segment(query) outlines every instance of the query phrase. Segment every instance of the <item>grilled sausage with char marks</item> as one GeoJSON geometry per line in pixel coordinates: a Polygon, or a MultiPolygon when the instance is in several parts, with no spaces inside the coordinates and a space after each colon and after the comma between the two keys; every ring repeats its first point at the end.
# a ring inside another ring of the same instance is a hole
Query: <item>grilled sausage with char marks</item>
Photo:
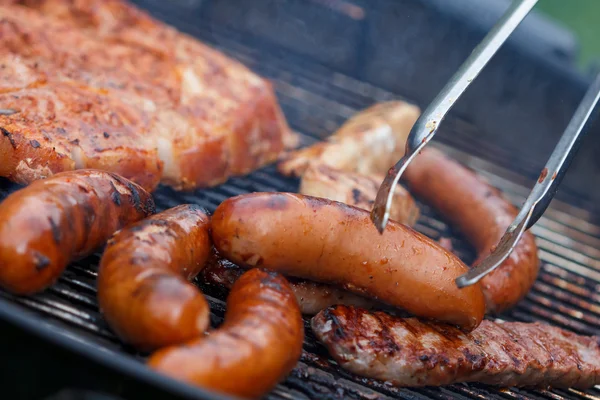
{"type": "Polygon", "coordinates": [[[339,286],[359,294],[374,298],[390,305],[401,308],[415,315],[456,324],[467,330],[474,329],[482,320],[485,309],[483,295],[478,284],[460,290],[453,281],[468,268],[455,256],[430,239],[408,227],[391,221],[382,236],[373,225],[367,211],[333,201],[290,193],[253,193],[227,199],[217,207],[212,220],[212,235],[214,244],[220,254],[241,266],[250,267],[258,266],[288,275],[339,286]]]}
{"type": "Polygon", "coordinates": [[[165,348],[152,355],[148,362],[150,367],[177,379],[229,394],[244,397],[259,398],[269,391],[290,372],[300,358],[304,336],[304,327],[297,301],[285,278],[278,274],[257,269],[253,269],[245,273],[234,285],[228,297],[225,320],[221,327],[204,338],[199,338],[184,345],[165,348]]]}
{"type": "Polygon", "coordinates": [[[54,283],[69,263],[85,256],[102,246],[115,231],[131,223],[142,219],[154,213],[155,207],[152,196],[136,184],[113,173],[94,170],[78,170],[58,174],[46,179],[36,181],[30,185],[9,195],[0,205],[0,286],[16,294],[32,294],[43,290],[54,283]]]}
{"type": "Polygon", "coordinates": [[[169,345],[178,344],[202,335],[209,325],[209,306],[203,294],[190,282],[203,268],[211,252],[211,245],[209,232],[210,222],[208,215],[195,205],[181,205],[155,215],[117,232],[109,242],[101,261],[98,276],[98,298],[101,311],[109,324],[121,339],[142,350],[152,350],[169,345]]]}

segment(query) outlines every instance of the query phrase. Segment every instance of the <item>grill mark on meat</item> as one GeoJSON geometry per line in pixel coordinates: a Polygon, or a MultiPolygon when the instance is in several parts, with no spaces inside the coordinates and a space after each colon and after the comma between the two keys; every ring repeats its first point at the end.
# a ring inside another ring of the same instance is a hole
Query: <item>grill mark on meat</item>
{"type": "Polygon", "coordinates": [[[138,191],[134,186],[129,183],[126,184],[131,194],[132,203],[134,206],[138,211],[142,211],[143,209],[141,202],[140,196],[138,191]]]}
{"type": "Polygon", "coordinates": [[[62,238],[62,234],[60,229],[58,225],[54,220],[52,217],[48,217],[48,220],[51,227],[52,235],[54,241],[58,246],[60,243],[62,238]]]}
{"type": "Polygon", "coordinates": [[[34,250],[33,255],[35,266],[37,271],[41,271],[47,268],[50,264],[50,259],[45,255],[34,250]]]}
{"type": "Polygon", "coordinates": [[[113,182],[111,180],[110,184],[112,188],[113,192],[111,194],[111,199],[115,205],[120,206],[121,204],[121,196],[119,192],[113,182]]]}
{"type": "Polygon", "coordinates": [[[7,138],[14,150],[15,149],[17,148],[17,145],[12,135],[9,131],[2,127],[0,127],[0,132],[2,132],[3,136],[7,138]]]}
{"type": "Polygon", "coordinates": [[[379,335],[383,342],[383,346],[380,347],[379,350],[380,353],[386,353],[390,355],[401,350],[401,347],[396,343],[390,330],[388,325],[384,323],[382,319],[380,318],[380,314],[372,314],[379,323],[381,330],[379,333],[379,335]]]}
{"type": "Polygon", "coordinates": [[[0,109],[0,115],[9,116],[18,113],[18,111],[13,109],[0,109]]]}
{"type": "Polygon", "coordinates": [[[414,387],[469,382],[477,382],[505,387],[548,387],[585,389],[600,383],[600,338],[577,335],[552,326],[539,323],[506,322],[502,323],[485,320],[472,332],[464,333],[454,327],[432,322],[422,322],[415,318],[399,318],[379,312],[371,313],[363,309],[344,306],[334,306],[320,312],[311,321],[312,329],[318,340],[326,346],[332,356],[343,368],[362,376],[391,382],[397,386],[414,387]],[[371,341],[362,341],[362,346],[356,346],[357,340],[370,337],[371,341]],[[393,331],[391,339],[385,335],[393,331]]]}

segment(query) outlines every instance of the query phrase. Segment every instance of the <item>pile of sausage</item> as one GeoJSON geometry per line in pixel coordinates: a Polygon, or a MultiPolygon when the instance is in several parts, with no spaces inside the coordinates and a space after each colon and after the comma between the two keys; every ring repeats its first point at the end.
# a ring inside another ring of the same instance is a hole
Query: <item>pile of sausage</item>
{"type": "Polygon", "coordinates": [[[44,180],[39,180],[7,197],[0,205],[0,285],[11,292],[25,295],[41,291],[54,283],[69,263],[90,254],[108,241],[100,263],[97,286],[100,309],[108,323],[121,339],[143,351],[153,351],[147,363],[152,368],[178,379],[238,396],[256,398],[269,391],[292,370],[300,356],[304,337],[304,327],[298,303],[286,279],[277,273],[261,269],[250,269],[235,282],[228,297],[225,320],[219,329],[209,332],[209,307],[205,298],[190,281],[203,269],[212,251],[209,216],[196,205],[181,205],[157,214],[151,195],[139,186],[115,174],[94,170],[79,170],[57,174],[44,180]]]}
{"type": "Polygon", "coordinates": [[[460,290],[453,281],[469,268],[445,246],[411,229],[419,214],[412,192],[431,205],[466,235],[482,258],[487,255],[516,215],[516,209],[481,178],[433,148],[422,152],[405,173],[408,190],[399,187],[393,219],[381,235],[370,221],[369,213],[382,173],[402,155],[407,133],[418,116],[418,109],[401,102],[379,104],[350,119],[328,142],[287,154],[279,164],[280,173],[301,178],[300,193],[250,193],[225,200],[211,216],[195,205],[182,205],[156,214],[151,196],[140,187],[112,173],[90,170],[63,173],[33,183],[0,203],[0,286],[17,294],[32,294],[51,286],[69,263],[106,245],[98,272],[98,298],[101,312],[115,333],[124,341],[151,353],[149,367],[181,380],[239,396],[260,398],[291,371],[301,354],[304,335],[302,313],[312,315],[312,330],[341,366],[361,375],[389,381],[400,386],[439,385],[472,380],[501,385],[590,387],[600,381],[600,350],[597,339],[580,337],[552,328],[546,333],[537,325],[501,325],[483,318],[514,306],[530,290],[540,267],[534,237],[526,232],[508,260],[480,283],[460,290]],[[197,277],[230,288],[224,324],[214,331],[209,326],[209,306],[203,295],[189,280],[197,277]],[[511,340],[536,344],[540,351],[523,354],[524,346],[510,345],[511,340]],[[481,338],[487,334],[491,343],[481,348],[481,338]],[[402,312],[417,318],[403,318],[402,312]]]}

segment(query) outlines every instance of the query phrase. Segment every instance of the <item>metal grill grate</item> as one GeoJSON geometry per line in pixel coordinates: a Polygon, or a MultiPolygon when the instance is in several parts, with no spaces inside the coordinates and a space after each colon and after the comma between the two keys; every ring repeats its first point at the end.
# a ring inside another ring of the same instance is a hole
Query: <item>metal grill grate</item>
{"type": "MultiPolygon", "coordinates": [[[[569,203],[555,202],[532,231],[537,235],[542,265],[539,278],[526,298],[513,310],[501,317],[507,320],[544,321],[583,334],[600,334],[600,226],[589,222],[594,217],[585,211],[587,206],[576,197],[562,196],[569,203]]],[[[281,103],[292,127],[301,133],[305,144],[323,137],[356,111],[375,102],[398,97],[393,94],[350,78],[291,54],[284,58],[260,56],[251,46],[251,40],[236,33],[207,24],[182,27],[240,60],[274,81],[281,103]]],[[[419,399],[474,398],[509,399],[600,399],[600,390],[594,388],[586,393],[573,390],[560,391],[499,390],[481,385],[455,385],[443,388],[397,389],[375,381],[355,377],[338,368],[310,332],[307,319],[305,349],[301,362],[287,380],[277,387],[269,397],[273,399],[336,398],[366,399],[393,398],[419,399]]],[[[95,345],[124,353],[143,362],[143,356],[124,346],[115,338],[98,311],[95,286],[98,254],[69,267],[56,285],[41,294],[28,297],[17,297],[0,291],[1,296],[37,312],[41,318],[59,322],[79,340],[92,341],[95,345]]],[[[531,182],[537,173],[523,160],[517,160],[509,153],[476,140],[476,127],[455,115],[445,123],[439,137],[447,151],[469,166],[478,170],[518,205],[523,201],[531,182]],[[468,154],[478,154],[480,158],[468,154]]],[[[272,165],[246,177],[233,179],[217,188],[182,194],[163,187],[154,194],[157,204],[161,210],[186,202],[199,204],[212,211],[224,198],[252,191],[296,191],[298,182],[279,176],[272,165]]],[[[426,205],[420,204],[423,214],[417,225],[418,230],[434,238],[441,236],[451,237],[454,249],[464,261],[471,262],[475,254],[458,233],[453,231],[426,205]]],[[[202,287],[211,303],[213,325],[220,323],[224,314],[224,293],[213,287],[202,287]]],[[[0,200],[17,187],[3,180],[0,185],[0,200]]]]}

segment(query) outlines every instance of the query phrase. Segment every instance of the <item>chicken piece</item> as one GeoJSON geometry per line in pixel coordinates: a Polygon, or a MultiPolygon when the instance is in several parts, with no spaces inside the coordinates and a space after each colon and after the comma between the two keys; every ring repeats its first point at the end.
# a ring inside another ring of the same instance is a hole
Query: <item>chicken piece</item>
{"type": "MultiPolygon", "coordinates": [[[[337,201],[371,211],[380,184],[383,180],[383,177],[364,175],[342,171],[320,164],[310,164],[302,176],[299,192],[303,194],[337,201]]],[[[391,219],[412,227],[416,222],[420,214],[418,206],[408,191],[398,184],[395,193],[394,203],[390,213],[391,219]]]]}
{"type": "Polygon", "coordinates": [[[600,338],[580,336],[543,323],[497,322],[485,320],[474,330],[467,334],[451,326],[429,322],[422,322],[415,318],[397,318],[381,312],[370,312],[363,309],[343,306],[334,306],[320,312],[311,321],[312,329],[319,341],[323,343],[340,366],[360,376],[387,381],[396,386],[407,387],[438,386],[461,382],[477,382],[500,386],[574,388],[585,389],[600,383],[600,338]]]}
{"type": "MultiPolygon", "coordinates": [[[[95,94],[105,96],[108,103],[121,102],[147,117],[145,128],[135,131],[138,141],[151,145],[152,156],[146,162],[155,164],[154,153],[158,155],[160,166],[155,179],[181,190],[214,185],[225,181],[229,176],[245,174],[276,159],[285,146],[293,139],[276,99],[271,85],[239,63],[150,17],[143,12],[123,1],[5,1],[0,4],[23,3],[27,5],[0,6],[0,56],[5,60],[0,81],[0,92],[9,92],[65,82],[91,93],[87,103],[92,113],[97,114],[95,94]]],[[[48,167],[24,174],[19,170],[1,171],[12,179],[24,183],[58,172],[76,164],[70,155],[75,149],[67,145],[63,152],[55,154],[52,146],[38,163],[48,167]],[[52,163],[53,158],[68,159],[62,164],[52,163]]],[[[0,116],[0,128],[15,123],[16,114],[0,116]]],[[[53,132],[55,120],[41,120],[30,130],[39,135],[39,125],[46,124],[53,132]]],[[[138,171],[132,170],[121,174],[141,183],[144,179],[137,178],[138,171]]],[[[61,114],[60,118],[67,120],[80,118],[78,114],[61,114]]],[[[114,161],[107,160],[102,167],[114,171],[114,161]]],[[[106,133],[111,135],[120,129],[118,125],[106,133]]],[[[68,132],[69,136],[86,135],[81,132],[68,132]]],[[[36,139],[27,133],[25,139],[36,139]]],[[[20,110],[25,106],[12,104],[20,110]]]]}
{"type": "Polygon", "coordinates": [[[420,109],[413,105],[400,101],[392,101],[377,104],[358,113],[347,121],[325,142],[320,142],[312,146],[289,153],[282,157],[278,165],[279,172],[287,176],[301,177],[310,163],[323,164],[342,171],[359,173],[365,175],[378,175],[385,174],[404,154],[406,138],[412,127],[420,115],[420,109]]]}

